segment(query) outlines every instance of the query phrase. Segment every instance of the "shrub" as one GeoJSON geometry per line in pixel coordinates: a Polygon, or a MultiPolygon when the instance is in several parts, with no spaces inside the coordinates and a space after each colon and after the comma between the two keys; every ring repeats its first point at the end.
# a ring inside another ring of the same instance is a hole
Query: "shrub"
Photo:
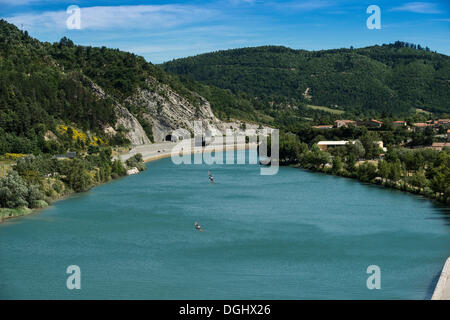
{"type": "Polygon", "coordinates": [[[58,180],[56,181],[52,184],[52,186],[53,190],[57,192],[60,195],[64,188],[64,184],[60,181],[58,180]]]}
{"type": "Polygon", "coordinates": [[[127,160],[126,161],[126,165],[130,168],[136,167],[139,171],[143,171],[146,169],[145,164],[143,160],[142,154],[139,153],[135,155],[127,160]]]}
{"type": "Polygon", "coordinates": [[[126,174],[126,170],[123,164],[120,160],[117,159],[113,161],[112,168],[112,178],[115,179],[118,177],[123,176],[126,174]]]}
{"type": "Polygon", "coordinates": [[[8,208],[12,208],[27,207],[28,203],[27,199],[29,194],[29,190],[26,184],[19,175],[16,171],[13,170],[8,172],[6,176],[0,179],[0,207],[8,208]]]}
{"type": "Polygon", "coordinates": [[[36,208],[38,205],[38,201],[42,200],[43,199],[43,195],[37,186],[33,185],[30,185],[28,188],[27,200],[29,208],[36,208]]]}

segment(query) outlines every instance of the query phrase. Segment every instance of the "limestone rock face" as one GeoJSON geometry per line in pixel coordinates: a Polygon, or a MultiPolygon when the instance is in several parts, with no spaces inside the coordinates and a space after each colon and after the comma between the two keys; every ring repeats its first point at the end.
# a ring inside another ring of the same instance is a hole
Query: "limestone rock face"
{"type": "Polygon", "coordinates": [[[127,131],[126,135],[127,137],[133,145],[150,144],[151,142],[147,136],[144,130],[138,120],[124,107],[118,104],[116,107],[117,120],[116,127],[123,125],[127,131]]]}
{"type": "Polygon", "coordinates": [[[164,141],[174,130],[181,129],[185,129],[193,133],[194,131],[194,121],[201,121],[203,129],[213,127],[222,126],[221,121],[213,114],[209,102],[202,97],[193,93],[197,101],[194,103],[181,96],[176,92],[166,85],[159,83],[154,79],[148,79],[148,89],[140,89],[132,96],[125,101],[132,105],[145,108],[145,117],[148,122],[152,124],[153,135],[155,142],[164,141]]]}
{"type": "MultiPolygon", "coordinates": [[[[111,134],[115,134],[117,129],[121,124],[127,131],[126,136],[130,141],[134,145],[148,144],[151,143],[144,130],[139,122],[129,111],[129,110],[122,106],[119,102],[115,101],[115,108],[117,119],[117,121],[114,128],[110,126],[106,126],[104,129],[105,133],[111,134]]],[[[106,98],[107,96],[102,88],[93,82],[88,79],[88,84],[90,88],[98,97],[102,98],[106,98]]]]}
{"type": "MultiPolygon", "coordinates": [[[[155,78],[149,77],[144,88],[137,89],[135,93],[120,103],[114,99],[117,118],[117,123],[113,126],[104,126],[104,132],[110,134],[115,134],[119,126],[123,126],[127,131],[127,137],[134,146],[152,143],[147,136],[141,124],[136,118],[124,105],[131,106],[136,110],[140,110],[140,115],[151,127],[154,142],[158,142],[172,140],[174,136],[189,136],[195,133],[201,132],[195,132],[194,121],[200,121],[203,133],[212,136],[225,134],[226,130],[230,129],[235,133],[243,132],[243,127],[250,129],[259,129],[259,125],[251,124],[245,124],[241,121],[223,122],[216,117],[213,113],[209,102],[195,92],[190,93],[192,98],[188,99],[178,93],[169,86],[158,81],[155,78]]],[[[106,98],[107,94],[97,85],[90,80],[89,86],[96,95],[102,98],[106,98]]]]}

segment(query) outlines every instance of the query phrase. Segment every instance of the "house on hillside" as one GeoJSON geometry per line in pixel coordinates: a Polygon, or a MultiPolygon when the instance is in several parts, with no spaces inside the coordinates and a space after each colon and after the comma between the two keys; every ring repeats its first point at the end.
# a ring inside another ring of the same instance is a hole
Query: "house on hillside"
{"type": "Polygon", "coordinates": [[[385,145],[384,144],[383,141],[374,141],[374,143],[378,145],[379,148],[383,150],[383,152],[387,152],[387,148],[383,146],[385,145]]]}
{"type": "Polygon", "coordinates": [[[369,120],[365,120],[359,121],[357,123],[358,126],[365,126],[369,128],[380,128],[382,126],[383,122],[373,119],[369,120]]]}
{"type": "MultiPolygon", "coordinates": [[[[319,148],[323,151],[325,151],[329,149],[341,146],[344,146],[350,143],[354,145],[355,141],[350,141],[342,140],[340,141],[319,141],[317,144],[319,148]]],[[[387,151],[387,148],[384,147],[383,141],[374,141],[374,145],[375,143],[379,148],[385,152],[387,151]]]]}
{"type": "Polygon", "coordinates": [[[344,127],[355,126],[357,125],[356,121],[352,120],[335,120],[334,122],[334,126],[337,128],[344,127]]]}
{"type": "Polygon", "coordinates": [[[405,127],[407,126],[407,122],[405,121],[393,121],[392,124],[394,128],[405,127]]]}
{"type": "Polygon", "coordinates": [[[439,119],[435,121],[435,125],[436,127],[441,126],[443,126],[447,128],[450,128],[450,119],[439,119]]]}
{"type": "Polygon", "coordinates": [[[445,147],[449,147],[450,149],[450,142],[434,142],[430,148],[429,146],[429,148],[440,151],[445,147]]]}
{"type": "Polygon", "coordinates": [[[317,144],[320,149],[324,151],[328,149],[340,146],[344,146],[349,143],[350,143],[349,141],[345,141],[341,140],[343,141],[319,141],[317,144]]]}

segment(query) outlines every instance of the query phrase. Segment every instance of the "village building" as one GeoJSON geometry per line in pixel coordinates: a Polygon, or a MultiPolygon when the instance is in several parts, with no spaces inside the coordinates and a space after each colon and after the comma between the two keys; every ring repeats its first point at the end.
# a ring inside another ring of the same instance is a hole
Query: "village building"
{"type": "Polygon", "coordinates": [[[450,149],[450,142],[434,142],[431,147],[428,148],[440,151],[445,147],[449,147],[450,149]]]}
{"type": "Polygon", "coordinates": [[[355,126],[357,125],[356,121],[352,120],[335,120],[334,122],[334,126],[337,128],[344,127],[355,126]]]}
{"type": "Polygon", "coordinates": [[[435,125],[438,126],[450,127],[450,119],[439,119],[435,121],[435,125]]]}
{"type": "MultiPolygon", "coordinates": [[[[317,144],[319,148],[323,151],[333,148],[341,146],[344,146],[350,143],[354,144],[356,142],[354,141],[341,140],[339,141],[319,141],[317,144]]],[[[384,151],[385,153],[387,150],[388,149],[384,147],[383,141],[374,141],[374,143],[378,145],[378,147],[384,151]]]]}
{"type": "Polygon", "coordinates": [[[407,126],[407,122],[405,121],[393,121],[392,124],[394,128],[405,127],[407,126]]]}
{"type": "Polygon", "coordinates": [[[365,120],[357,121],[357,125],[360,126],[365,126],[371,128],[380,128],[382,125],[384,123],[375,119],[370,119],[372,120],[365,120]]]}
{"type": "Polygon", "coordinates": [[[345,141],[341,140],[343,141],[319,141],[317,144],[320,149],[324,151],[328,149],[340,146],[344,146],[349,143],[349,141],[345,141]]]}

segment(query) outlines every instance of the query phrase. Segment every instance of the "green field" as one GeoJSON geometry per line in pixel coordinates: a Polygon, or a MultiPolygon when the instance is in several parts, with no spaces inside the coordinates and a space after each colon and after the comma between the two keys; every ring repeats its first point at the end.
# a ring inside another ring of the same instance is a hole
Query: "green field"
{"type": "Polygon", "coordinates": [[[311,109],[318,110],[331,113],[340,115],[341,114],[345,113],[345,111],[341,110],[333,109],[328,107],[322,106],[307,105],[305,106],[311,109]]]}
{"type": "Polygon", "coordinates": [[[432,113],[432,112],[427,111],[420,108],[416,108],[416,113],[433,114],[432,113]]]}

